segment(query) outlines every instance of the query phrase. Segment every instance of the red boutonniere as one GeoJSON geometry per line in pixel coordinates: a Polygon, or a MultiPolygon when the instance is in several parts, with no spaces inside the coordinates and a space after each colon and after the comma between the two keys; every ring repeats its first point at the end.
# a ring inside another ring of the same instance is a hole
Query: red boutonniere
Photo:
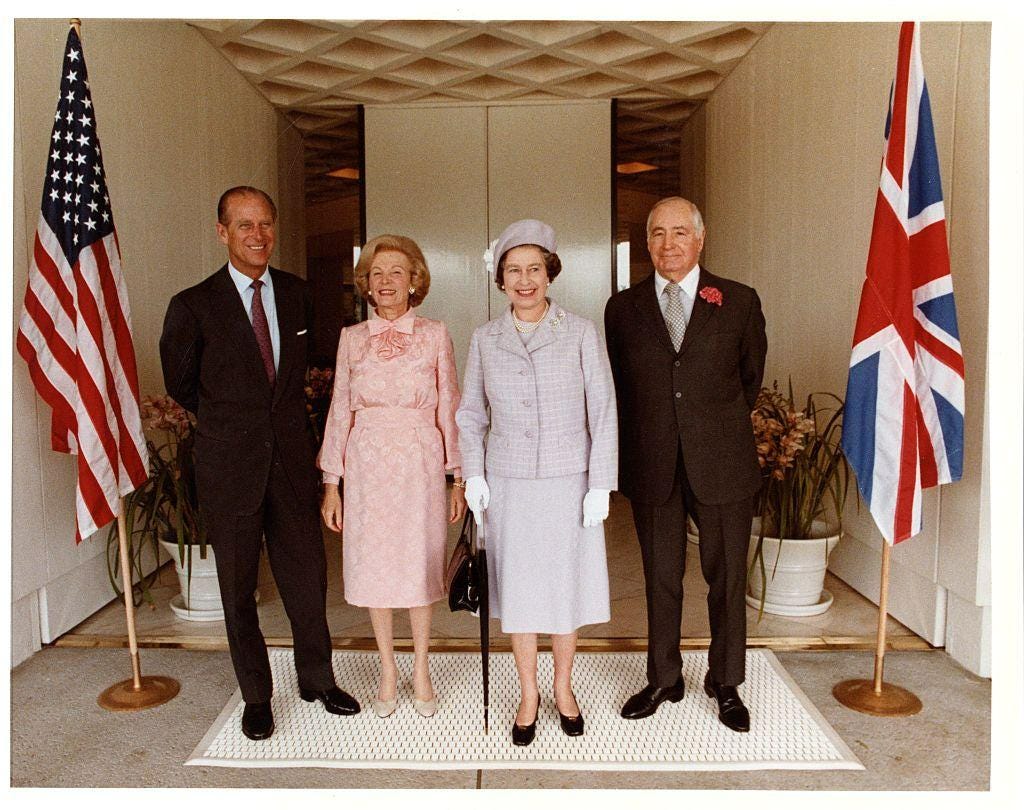
{"type": "Polygon", "coordinates": [[[705,286],[699,292],[700,297],[706,301],[717,306],[722,306],[723,298],[721,291],[715,287],[705,286]]]}

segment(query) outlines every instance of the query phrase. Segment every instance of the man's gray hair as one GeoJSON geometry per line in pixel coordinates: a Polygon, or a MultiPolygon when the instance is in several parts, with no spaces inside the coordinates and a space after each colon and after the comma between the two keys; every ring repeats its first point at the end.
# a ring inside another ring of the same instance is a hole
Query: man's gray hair
{"type": "Polygon", "coordinates": [[[663,205],[672,202],[682,202],[689,206],[692,213],[692,217],[694,228],[698,231],[704,231],[704,225],[701,213],[696,205],[690,201],[680,196],[673,196],[659,200],[651,209],[648,215],[646,226],[646,234],[649,238],[651,234],[651,222],[654,212],[663,205]]]}

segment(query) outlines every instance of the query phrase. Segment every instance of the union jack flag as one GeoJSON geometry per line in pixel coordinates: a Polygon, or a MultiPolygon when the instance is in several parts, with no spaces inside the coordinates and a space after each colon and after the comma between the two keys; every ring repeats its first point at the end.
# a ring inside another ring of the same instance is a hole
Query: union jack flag
{"type": "Polygon", "coordinates": [[[859,489],[887,543],[899,543],[921,530],[921,490],[960,479],[963,470],[964,364],[953,295],[939,168],[928,93],[923,73],[918,23],[902,23],[896,77],[891,90],[885,133],[886,140],[866,271],[854,337],[847,388],[842,447],[856,475],[859,489]]]}

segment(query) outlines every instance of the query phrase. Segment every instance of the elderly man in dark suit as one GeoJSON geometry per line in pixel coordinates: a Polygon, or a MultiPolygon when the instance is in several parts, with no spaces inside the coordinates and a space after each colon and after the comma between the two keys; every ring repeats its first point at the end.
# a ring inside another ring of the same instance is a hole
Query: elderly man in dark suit
{"type": "Polygon", "coordinates": [[[268,559],[293,631],[295,663],[302,700],[319,700],[330,714],[356,714],[359,703],[335,685],[326,612],[326,564],[318,508],[318,476],[305,406],[304,387],[312,309],[304,280],[268,265],[275,242],[277,211],[271,198],[259,189],[241,185],[224,192],[218,206],[217,234],[228,251],[228,263],[204,281],[175,295],[169,304],[159,348],[167,393],[197,416],[196,451],[196,484],[200,509],[215,553],[231,658],[245,704],[241,730],[252,740],[269,738],[274,731],[271,669],[254,599],[262,540],[265,536],[268,559]]]}
{"type": "Polygon", "coordinates": [[[720,721],[735,731],[749,730],[749,714],[736,688],[745,678],[746,615],[745,611],[746,553],[750,535],[753,497],[761,482],[750,417],[761,384],[766,352],[765,323],[757,294],[752,288],[711,274],[697,263],[706,233],[697,206],[677,196],[659,201],[650,212],[647,225],[648,248],[656,271],[651,277],[609,299],[605,314],[606,336],[618,402],[620,449],[619,488],[631,501],[644,566],[649,630],[647,686],[627,700],[620,713],[628,720],[651,716],[662,702],[681,700],[684,690],[679,649],[687,514],[692,514],[699,530],[701,568],[709,587],[708,603],[711,637],[704,691],[717,701],[720,721]]]}

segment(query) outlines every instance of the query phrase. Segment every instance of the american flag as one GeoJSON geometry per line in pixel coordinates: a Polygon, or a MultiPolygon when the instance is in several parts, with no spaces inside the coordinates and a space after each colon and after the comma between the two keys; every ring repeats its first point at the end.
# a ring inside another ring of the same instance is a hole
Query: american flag
{"type": "Polygon", "coordinates": [[[885,147],[866,272],[851,354],[842,441],[843,450],[856,474],[860,491],[886,541],[898,544],[921,530],[921,490],[961,479],[965,397],[963,355],[959,337],[950,268],[940,176],[929,98],[921,61],[919,24],[905,23],[901,26],[896,76],[890,94],[885,147]]]}
{"type": "Polygon", "coordinates": [[[84,56],[78,34],[73,27],[68,35],[39,218],[16,346],[28,365],[36,390],[52,409],[51,444],[55,451],[77,454],[76,543],[118,517],[121,496],[133,491],[147,479],[148,456],[140,419],[138,383],[127,293],[121,270],[120,255],[103,168],[84,56]]]}

